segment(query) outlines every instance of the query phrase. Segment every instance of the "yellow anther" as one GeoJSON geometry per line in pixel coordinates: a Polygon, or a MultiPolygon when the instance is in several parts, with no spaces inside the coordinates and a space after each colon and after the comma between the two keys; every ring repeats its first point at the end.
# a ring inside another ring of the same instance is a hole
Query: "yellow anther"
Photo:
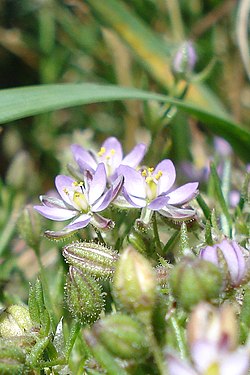
{"type": "Polygon", "coordinates": [[[111,155],[114,155],[116,153],[115,149],[111,149],[110,152],[111,155]]]}
{"type": "Polygon", "coordinates": [[[155,176],[154,176],[156,180],[159,180],[160,178],[163,174],[163,173],[160,169],[155,176]]]}
{"type": "Polygon", "coordinates": [[[153,169],[155,168],[151,167],[149,169],[148,167],[148,172],[151,173],[155,170],[153,169]]]}
{"type": "Polygon", "coordinates": [[[108,154],[105,158],[107,159],[105,160],[108,160],[112,157],[109,155],[108,154]]]}
{"type": "Polygon", "coordinates": [[[106,152],[106,148],[105,147],[101,147],[98,153],[96,154],[100,157],[104,155],[103,154],[106,152]]]}
{"type": "Polygon", "coordinates": [[[144,169],[141,173],[142,176],[145,177],[147,176],[147,171],[145,170],[144,169]]]}
{"type": "Polygon", "coordinates": [[[80,198],[80,193],[76,192],[74,194],[74,198],[80,198]]]}
{"type": "Polygon", "coordinates": [[[67,188],[64,188],[63,191],[66,195],[69,195],[69,192],[67,188]]]}
{"type": "Polygon", "coordinates": [[[72,184],[72,186],[76,186],[75,187],[79,186],[79,185],[77,181],[73,181],[72,184]]]}
{"type": "Polygon", "coordinates": [[[80,187],[84,186],[83,180],[82,182],[81,180],[78,184],[79,188],[80,187]]]}

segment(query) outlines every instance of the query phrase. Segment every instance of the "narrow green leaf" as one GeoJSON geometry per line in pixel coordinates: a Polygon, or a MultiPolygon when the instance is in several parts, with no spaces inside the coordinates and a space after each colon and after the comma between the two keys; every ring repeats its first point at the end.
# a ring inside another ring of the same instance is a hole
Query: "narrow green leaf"
{"type": "Polygon", "coordinates": [[[154,100],[175,105],[179,109],[201,120],[214,134],[224,137],[234,147],[236,152],[246,161],[250,161],[249,147],[250,141],[250,133],[239,125],[226,117],[222,115],[216,115],[208,109],[203,109],[191,103],[171,98],[167,96],[135,89],[109,85],[87,84],[57,84],[32,86],[10,89],[5,89],[0,91],[0,124],[26,117],[60,109],[85,104],[127,99],[154,100]]]}
{"type": "Polygon", "coordinates": [[[209,220],[210,220],[211,216],[211,212],[210,209],[201,195],[199,194],[196,198],[197,202],[202,210],[206,219],[209,220]]]}

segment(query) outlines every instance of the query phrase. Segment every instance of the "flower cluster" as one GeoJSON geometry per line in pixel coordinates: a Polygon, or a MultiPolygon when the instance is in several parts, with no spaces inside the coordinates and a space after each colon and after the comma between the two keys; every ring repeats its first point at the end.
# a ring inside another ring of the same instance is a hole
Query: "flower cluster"
{"type": "Polygon", "coordinates": [[[34,207],[40,214],[49,219],[59,221],[74,219],[59,232],[49,232],[52,236],[59,237],[85,227],[90,223],[99,229],[110,229],[115,224],[109,219],[99,214],[112,204],[122,208],[135,208],[142,209],[140,220],[147,225],[150,221],[154,210],[162,215],[171,219],[188,220],[195,216],[195,210],[183,206],[195,197],[198,191],[198,183],[188,183],[178,188],[173,188],[176,177],[175,167],[170,159],[163,159],[155,168],[139,166],[146,152],[146,146],[142,143],[135,146],[129,154],[124,157],[120,142],[114,137],[108,137],[97,153],[87,150],[76,144],[71,147],[74,158],[77,164],[77,169],[73,169],[73,174],[77,176],[77,180],[68,176],[60,175],[56,177],[55,184],[60,197],[59,198],[44,196],[40,197],[42,204],[34,207]]]}

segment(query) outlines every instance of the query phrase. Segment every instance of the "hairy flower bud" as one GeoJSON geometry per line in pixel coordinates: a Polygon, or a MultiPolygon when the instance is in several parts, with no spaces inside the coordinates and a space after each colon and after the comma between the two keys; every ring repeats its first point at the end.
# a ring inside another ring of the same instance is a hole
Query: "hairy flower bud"
{"type": "Polygon", "coordinates": [[[180,303],[184,308],[188,310],[201,301],[208,300],[218,297],[222,287],[222,276],[218,267],[211,263],[200,259],[194,258],[186,257],[171,270],[170,279],[170,285],[172,292],[178,303],[180,303]]]}
{"type": "Polygon", "coordinates": [[[157,285],[155,273],[149,261],[131,247],[128,247],[122,254],[118,262],[114,277],[113,291],[116,298],[127,310],[137,313],[149,311],[151,312],[155,301],[156,291],[156,285],[157,285]]]}
{"type": "Polygon", "coordinates": [[[124,314],[113,314],[115,315],[110,315],[99,321],[94,324],[92,332],[101,343],[108,349],[110,353],[119,358],[128,360],[131,359],[140,359],[144,357],[148,352],[148,347],[149,347],[144,330],[142,324],[133,318],[124,314]]]}
{"type": "Polygon", "coordinates": [[[112,249],[102,245],[91,242],[74,242],[63,247],[63,255],[66,261],[71,265],[83,271],[88,273],[97,278],[103,279],[107,278],[111,278],[113,274],[115,269],[115,265],[118,258],[118,254],[112,249]]]}
{"type": "Polygon", "coordinates": [[[104,304],[103,294],[100,286],[95,279],[94,279],[89,275],[84,274],[78,269],[70,265],[67,281],[65,288],[66,294],[66,300],[68,308],[73,317],[78,320],[83,324],[90,324],[96,321],[99,317],[103,308],[104,304]]]}
{"type": "Polygon", "coordinates": [[[17,305],[12,305],[3,310],[0,315],[0,337],[4,337],[7,338],[15,336],[22,336],[26,334],[30,331],[32,327],[32,323],[30,317],[28,309],[26,307],[17,305]]]}
{"type": "Polygon", "coordinates": [[[27,205],[23,210],[23,211],[18,221],[18,227],[20,235],[26,242],[30,247],[35,248],[37,247],[41,239],[41,222],[40,217],[36,211],[35,211],[31,205],[27,205]]]}

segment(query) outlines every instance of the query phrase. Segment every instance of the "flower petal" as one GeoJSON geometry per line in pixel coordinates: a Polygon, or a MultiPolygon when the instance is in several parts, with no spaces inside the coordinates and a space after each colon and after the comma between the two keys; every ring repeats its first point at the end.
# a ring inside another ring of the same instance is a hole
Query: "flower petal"
{"type": "Polygon", "coordinates": [[[142,199],[146,199],[146,185],[145,180],[139,172],[128,166],[120,166],[119,171],[124,177],[124,187],[128,195],[131,195],[136,198],[142,199]]]}
{"type": "Polygon", "coordinates": [[[219,353],[218,348],[214,342],[212,340],[211,342],[207,340],[196,340],[191,347],[191,355],[196,368],[199,372],[200,373],[205,374],[207,369],[209,368],[209,366],[218,361],[219,358],[222,353],[219,353]]]}
{"type": "Polygon", "coordinates": [[[62,208],[67,209],[68,207],[63,200],[54,197],[44,196],[46,195],[42,195],[40,196],[40,200],[45,206],[49,207],[62,208]]]}
{"type": "Polygon", "coordinates": [[[121,162],[122,165],[127,165],[134,168],[137,167],[143,158],[146,152],[147,148],[145,144],[141,143],[139,144],[137,144],[131,151],[121,162]]]}
{"type": "Polygon", "coordinates": [[[145,199],[140,197],[136,197],[131,194],[128,194],[128,193],[124,186],[122,192],[122,193],[125,198],[131,206],[138,208],[140,208],[145,207],[147,203],[145,199]]]}
{"type": "Polygon", "coordinates": [[[167,195],[170,199],[169,198],[168,204],[173,205],[180,205],[186,203],[194,198],[197,194],[198,182],[193,182],[195,183],[188,183],[176,189],[167,195]]]}
{"type": "Polygon", "coordinates": [[[176,173],[174,165],[171,160],[167,159],[164,159],[157,165],[153,174],[154,176],[161,172],[162,174],[158,181],[158,186],[157,191],[159,196],[160,195],[169,191],[169,190],[173,185],[175,181],[176,175],[176,173]]]}
{"type": "Polygon", "coordinates": [[[97,163],[95,159],[92,156],[90,152],[84,149],[84,148],[77,144],[73,144],[71,147],[71,150],[76,161],[79,165],[81,168],[81,165],[77,162],[81,161],[84,162],[84,165],[88,166],[93,170],[95,170],[97,165],[97,163]]]}
{"type": "Polygon", "coordinates": [[[99,229],[104,230],[109,230],[114,228],[115,224],[111,219],[104,218],[104,217],[98,214],[94,213],[91,219],[91,224],[99,229]]]}
{"type": "Polygon", "coordinates": [[[123,154],[121,145],[119,141],[114,137],[108,137],[102,145],[102,147],[106,150],[104,154],[100,157],[100,161],[104,161],[105,163],[107,155],[108,156],[112,156],[111,157],[112,170],[115,170],[120,164],[122,160],[123,154]]]}
{"type": "Polygon", "coordinates": [[[208,261],[215,264],[215,265],[219,266],[218,255],[217,251],[216,246],[206,246],[205,248],[201,249],[200,254],[199,252],[199,257],[203,259],[204,260],[208,261]]]}
{"type": "Polygon", "coordinates": [[[192,369],[190,365],[186,362],[180,359],[176,356],[171,354],[167,354],[167,361],[169,373],[171,375],[198,375],[198,373],[192,369]]]}
{"type": "Polygon", "coordinates": [[[88,214],[82,214],[63,229],[66,229],[72,231],[73,231],[86,227],[89,223],[91,219],[91,216],[88,214]]]}
{"type": "Polygon", "coordinates": [[[244,375],[248,374],[249,369],[250,365],[249,360],[249,354],[247,348],[245,347],[244,349],[240,349],[232,353],[232,352],[228,353],[221,361],[220,372],[221,375],[244,375]]]}
{"type": "Polygon", "coordinates": [[[169,199],[169,197],[167,196],[160,196],[156,198],[152,201],[151,202],[148,206],[148,209],[153,210],[155,211],[160,209],[164,207],[167,203],[169,199]]]}
{"type": "Polygon", "coordinates": [[[194,210],[190,209],[178,208],[168,204],[157,212],[161,213],[160,214],[168,218],[175,220],[183,220],[183,221],[191,219],[195,217],[196,213],[194,210]]]}
{"type": "Polygon", "coordinates": [[[91,207],[91,211],[94,212],[98,212],[102,211],[107,208],[111,201],[112,201],[113,197],[113,189],[111,188],[105,192],[101,198],[91,207]]]}
{"type": "Polygon", "coordinates": [[[78,211],[54,207],[42,206],[37,205],[39,206],[34,206],[34,209],[40,213],[40,214],[49,219],[57,221],[62,221],[70,219],[74,217],[78,214],[78,211]]]}
{"type": "Polygon", "coordinates": [[[92,180],[92,181],[89,182],[89,195],[88,193],[89,201],[90,205],[93,205],[102,195],[106,187],[107,177],[104,163],[100,163],[97,168],[92,180]]]}
{"type": "Polygon", "coordinates": [[[222,252],[228,265],[228,270],[230,274],[231,279],[234,285],[238,285],[242,279],[245,273],[246,269],[246,264],[243,255],[242,251],[235,241],[232,242],[232,245],[228,240],[224,240],[219,244],[217,246],[222,252]]]}
{"type": "Polygon", "coordinates": [[[118,195],[121,189],[124,182],[124,178],[123,176],[119,176],[119,178],[118,176],[114,182],[113,181],[112,188],[112,200],[116,199],[116,198],[118,195]]]}
{"type": "Polygon", "coordinates": [[[74,181],[71,177],[63,175],[58,175],[55,179],[55,184],[58,191],[58,192],[62,198],[67,204],[72,205],[72,202],[69,196],[66,192],[68,188],[71,189],[72,189],[73,185],[72,185],[74,181]]]}

